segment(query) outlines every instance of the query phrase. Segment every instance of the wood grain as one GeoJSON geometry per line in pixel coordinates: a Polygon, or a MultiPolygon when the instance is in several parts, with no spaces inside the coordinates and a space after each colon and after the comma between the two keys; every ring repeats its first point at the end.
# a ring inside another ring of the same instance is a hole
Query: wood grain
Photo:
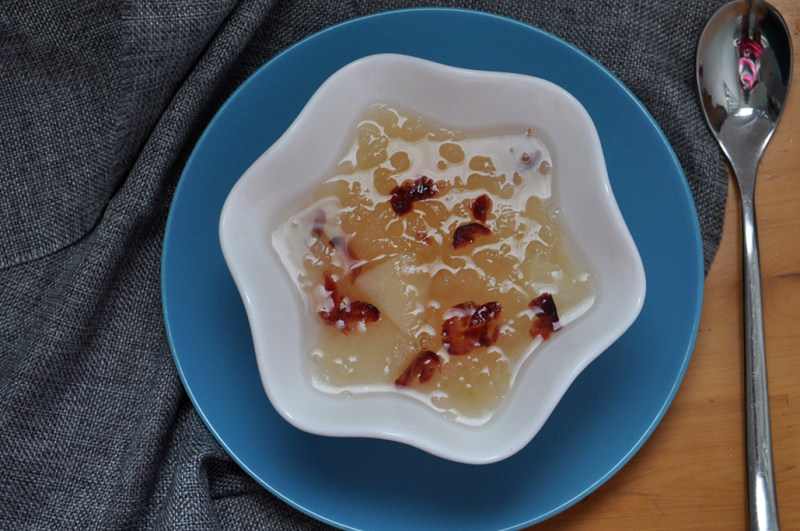
{"type": "MultiPolygon", "coordinates": [[[[748,524],[744,436],[743,345],[741,286],[741,232],[738,191],[731,181],[721,246],[705,283],[703,310],[696,347],[683,382],[671,406],[658,428],[633,459],[605,484],[577,505],[535,527],[536,531],[569,530],[746,529],[748,524]]],[[[791,31],[794,50],[794,72],[790,99],[777,130],[760,164],[756,196],[757,220],[760,245],[774,462],[780,521],[783,530],[800,530],[800,148],[800,3],[796,0],[770,0],[782,13],[791,31]]]]}

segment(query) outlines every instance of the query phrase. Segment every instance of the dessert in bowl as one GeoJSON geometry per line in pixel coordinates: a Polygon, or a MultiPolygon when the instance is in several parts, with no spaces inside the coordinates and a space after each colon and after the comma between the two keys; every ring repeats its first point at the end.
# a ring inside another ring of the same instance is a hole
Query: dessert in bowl
{"type": "Polygon", "coordinates": [[[255,162],[234,186],[223,208],[220,224],[222,250],[247,309],[261,378],[270,401],[286,420],[303,430],[323,435],[376,437],[403,442],[448,459],[468,463],[489,463],[512,455],[534,437],[578,373],[631,326],[642,306],[646,287],[642,263],[610,189],[599,139],[588,114],[574,97],[548,81],[516,74],[464,70],[401,55],[385,54],[363,58],[341,69],[322,85],[284,135],[255,162]]]}

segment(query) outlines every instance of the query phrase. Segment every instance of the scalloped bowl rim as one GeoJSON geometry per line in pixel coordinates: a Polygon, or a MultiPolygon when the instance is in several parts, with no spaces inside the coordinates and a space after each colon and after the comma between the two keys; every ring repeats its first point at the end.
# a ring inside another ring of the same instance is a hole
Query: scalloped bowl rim
{"type": "Polygon", "coordinates": [[[222,210],[219,228],[222,252],[243,300],[253,338],[260,376],[268,399],[283,418],[298,428],[318,435],[380,438],[404,443],[449,460],[474,464],[492,463],[511,456],[531,441],[579,373],[624,333],[638,317],[645,299],[646,284],[642,260],[618,207],[609,182],[599,137],[588,113],[573,95],[549,81],[521,74],[462,69],[400,54],[381,54],[363,57],[341,68],[320,86],[286,132],[250,166],[230,191],[222,210]],[[595,274],[595,304],[583,315],[538,348],[522,365],[513,387],[490,421],[478,427],[451,421],[422,402],[399,393],[331,395],[313,388],[305,366],[303,322],[308,319],[294,286],[271,245],[271,232],[286,218],[286,205],[295,204],[331,171],[350,139],[340,133],[352,127],[369,104],[395,103],[453,127],[483,130],[530,124],[544,133],[556,168],[553,184],[565,225],[595,274]]]}

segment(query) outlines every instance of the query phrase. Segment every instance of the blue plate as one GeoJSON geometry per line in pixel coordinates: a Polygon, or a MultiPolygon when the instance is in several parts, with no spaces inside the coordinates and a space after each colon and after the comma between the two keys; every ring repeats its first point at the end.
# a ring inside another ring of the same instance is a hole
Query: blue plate
{"type": "Polygon", "coordinates": [[[340,24],[312,36],[281,53],[251,76],[220,109],[195,147],[176,190],[166,230],[162,262],[162,294],[167,331],[178,370],[197,411],[229,454],[256,480],[285,501],[316,518],[344,528],[419,529],[512,529],[532,525],[561,511],[588,495],[624,465],[648,438],[669,406],[686,370],[696,338],[702,300],[703,264],[699,228],[692,197],[673,151],[653,119],[624,85],[590,57],[546,32],[509,19],[477,12],[447,9],[414,9],[378,14],[340,24]],[[218,239],[218,220],[224,200],[238,178],[287,128],[319,85],[336,70],[361,56],[385,52],[402,53],[460,67],[522,73],[545,78],[566,88],[587,108],[599,132],[616,198],[641,254],[649,283],[644,309],[633,327],[579,376],[538,435],[524,450],[503,462],[481,466],[456,464],[393,442],[364,439],[334,439],[307,434],[290,426],[272,409],[260,382],[246,315],[237,290],[223,260],[218,239]]]}

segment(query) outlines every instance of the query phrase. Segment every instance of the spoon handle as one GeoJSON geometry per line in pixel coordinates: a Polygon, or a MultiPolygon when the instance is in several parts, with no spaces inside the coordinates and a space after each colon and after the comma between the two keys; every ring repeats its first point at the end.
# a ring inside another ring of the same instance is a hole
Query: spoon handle
{"type": "Polygon", "coordinates": [[[766,361],[761,289],[761,281],[754,199],[754,186],[745,186],[743,190],[740,183],[740,191],[742,210],[743,254],[744,350],[745,360],[746,442],[750,530],[777,531],[779,527],[773,468],[766,361]]]}

